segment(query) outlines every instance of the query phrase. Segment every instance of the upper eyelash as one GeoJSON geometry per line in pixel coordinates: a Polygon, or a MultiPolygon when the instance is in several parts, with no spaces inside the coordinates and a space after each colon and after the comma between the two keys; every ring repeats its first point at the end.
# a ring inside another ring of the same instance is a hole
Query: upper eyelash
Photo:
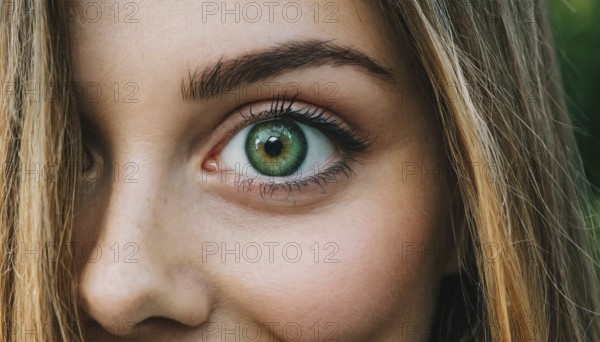
{"type": "MultiPolygon", "coordinates": [[[[357,130],[347,127],[327,114],[327,110],[316,107],[312,109],[307,106],[297,110],[292,108],[296,101],[297,95],[289,99],[279,96],[273,96],[269,109],[254,113],[251,108],[248,113],[238,112],[243,120],[234,126],[230,134],[235,135],[243,128],[264,120],[284,118],[293,120],[310,126],[317,129],[333,140],[336,145],[340,148],[343,155],[342,159],[317,174],[302,179],[282,182],[263,182],[258,186],[261,198],[272,197],[277,190],[282,190],[289,196],[295,191],[301,191],[312,184],[319,185],[324,192],[324,184],[337,182],[337,175],[343,175],[349,178],[355,174],[348,162],[349,160],[360,163],[356,158],[358,154],[365,152],[376,139],[365,136],[361,137],[357,130]]],[[[237,189],[250,191],[255,179],[246,179],[237,184],[237,189]]]]}
{"type": "Polygon", "coordinates": [[[336,145],[340,145],[345,156],[356,161],[355,155],[365,152],[373,143],[375,139],[368,136],[361,136],[355,129],[343,127],[340,122],[327,115],[327,111],[318,107],[311,109],[307,107],[296,109],[292,108],[296,101],[297,95],[288,100],[280,96],[273,97],[270,108],[266,110],[255,113],[250,109],[249,114],[241,113],[243,121],[236,126],[233,131],[236,132],[242,128],[262,120],[284,118],[292,119],[318,129],[327,136],[334,139],[336,145]]]}

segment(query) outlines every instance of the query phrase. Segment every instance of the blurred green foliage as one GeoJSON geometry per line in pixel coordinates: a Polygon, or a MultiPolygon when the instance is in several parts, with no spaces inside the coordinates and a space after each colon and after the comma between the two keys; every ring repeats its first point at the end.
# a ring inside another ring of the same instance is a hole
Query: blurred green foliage
{"type": "Polygon", "coordinates": [[[600,196],[600,0],[551,0],[551,17],[554,27],[554,31],[557,43],[558,53],[569,109],[576,127],[578,143],[583,159],[587,176],[594,187],[596,196],[600,196]]]}

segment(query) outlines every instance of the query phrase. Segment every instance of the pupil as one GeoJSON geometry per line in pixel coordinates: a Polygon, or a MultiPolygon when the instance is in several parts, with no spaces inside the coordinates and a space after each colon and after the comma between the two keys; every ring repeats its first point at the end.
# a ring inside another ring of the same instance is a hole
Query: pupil
{"type": "Polygon", "coordinates": [[[246,137],[246,141],[244,147],[246,156],[251,165],[259,174],[276,177],[287,176],[298,170],[305,160],[307,155],[308,148],[308,144],[302,128],[292,120],[282,119],[273,119],[259,122],[253,125],[246,137]]]}
{"type": "Polygon", "coordinates": [[[275,157],[282,153],[281,152],[283,148],[283,143],[278,137],[272,136],[267,139],[267,140],[264,144],[264,149],[267,154],[272,157],[275,157]]]}

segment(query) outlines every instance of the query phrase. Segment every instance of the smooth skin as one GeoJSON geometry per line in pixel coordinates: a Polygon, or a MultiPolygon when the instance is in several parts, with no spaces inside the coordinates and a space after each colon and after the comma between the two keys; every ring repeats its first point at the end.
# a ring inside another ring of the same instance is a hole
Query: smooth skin
{"type": "MultiPolygon", "coordinates": [[[[415,93],[416,76],[405,52],[391,35],[380,13],[366,1],[321,1],[317,15],[314,1],[299,1],[283,15],[284,2],[274,8],[271,18],[266,4],[258,21],[245,0],[239,3],[240,18],[213,12],[218,3],[188,0],[174,2],[138,1],[126,8],[124,3],[81,2],[73,8],[79,19],[72,22],[72,55],[76,82],[88,90],[78,95],[81,116],[92,129],[83,131],[89,167],[77,214],[77,271],[85,337],[91,341],[114,341],[116,336],[143,341],[374,341],[425,340],[431,324],[442,277],[457,270],[446,246],[451,236],[448,216],[450,205],[449,187],[439,167],[446,161],[433,107],[426,97],[415,93]],[[231,131],[250,108],[269,107],[272,98],[293,81],[302,88],[296,103],[325,109],[339,121],[374,141],[355,161],[348,162],[352,175],[337,174],[335,182],[261,195],[259,184],[243,190],[234,184],[235,174],[216,172],[214,158],[235,132],[231,131]],[[316,40],[353,48],[393,71],[395,83],[383,81],[354,65],[323,65],[284,72],[254,85],[276,84],[259,95],[221,97],[203,101],[183,100],[181,86],[191,70],[200,70],[217,62],[293,41],[316,40]],[[303,10],[297,22],[295,12],[298,6],[303,10]]],[[[232,1],[226,9],[236,9],[232,1]]]]}

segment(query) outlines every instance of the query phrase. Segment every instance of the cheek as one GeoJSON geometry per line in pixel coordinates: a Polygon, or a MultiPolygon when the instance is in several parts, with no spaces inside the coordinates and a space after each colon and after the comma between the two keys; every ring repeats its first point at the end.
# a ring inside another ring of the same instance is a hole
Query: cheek
{"type": "MultiPolygon", "coordinates": [[[[422,184],[397,182],[395,187],[384,181],[372,181],[369,192],[357,185],[334,204],[327,205],[320,214],[299,216],[295,218],[270,218],[266,221],[256,220],[250,229],[247,221],[244,229],[256,232],[262,227],[269,230],[258,242],[252,233],[236,233],[236,242],[244,235],[240,263],[221,263],[214,279],[221,279],[220,288],[252,317],[252,321],[277,322],[281,327],[290,323],[299,324],[304,337],[313,334],[318,325],[320,335],[334,334],[340,340],[365,340],[400,329],[406,323],[426,325],[430,318],[441,278],[439,249],[442,211],[444,195],[433,186],[424,189],[422,184]],[[266,234],[279,244],[273,251],[273,262],[265,260],[268,250],[262,247],[263,259],[255,264],[247,264],[247,259],[255,255],[254,250],[244,255],[243,246],[252,241],[264,246],[266,234]],[[295,248],[283,249],[286,243],[296,243],[295,248]],[[302,256],[295,260],[299,249],[302,256]],[[424,245],[429,252],[423,254],[424,245]]],[[[393,173],[381,179],[394,180],[393,173]]],[[[385,176],[388,171],[379,169],[385,176]]]]}

